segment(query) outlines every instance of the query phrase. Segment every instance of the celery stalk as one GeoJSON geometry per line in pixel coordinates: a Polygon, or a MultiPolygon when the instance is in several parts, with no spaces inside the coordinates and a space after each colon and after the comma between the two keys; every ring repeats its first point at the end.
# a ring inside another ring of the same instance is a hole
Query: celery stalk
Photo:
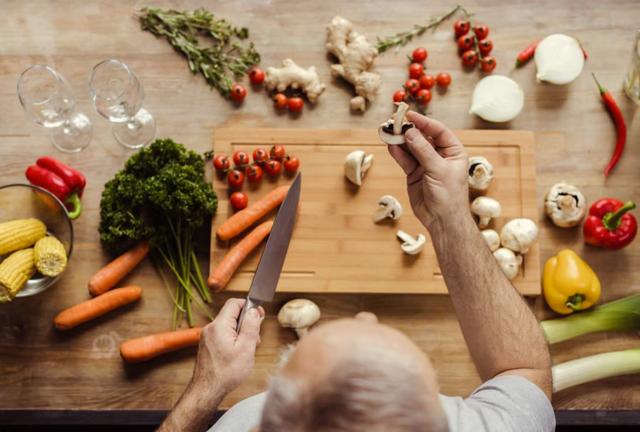
{"type": "Polygon", "coordinates": [[[553,391],[557,392],[576,385],[611,377],[630,374],[640,373],[640,349],[631,349],[627,350],[599,354],[573,360],[556,365],[552,367],[553,385],[553,391]]]}

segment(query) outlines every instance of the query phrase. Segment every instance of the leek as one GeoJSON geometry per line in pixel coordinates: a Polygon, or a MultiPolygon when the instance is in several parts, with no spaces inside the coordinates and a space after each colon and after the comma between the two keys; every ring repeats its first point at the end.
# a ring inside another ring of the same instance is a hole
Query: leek
{"type": "Polygon", "coordinates": [[[548,342],[552,344],[590,333],[606,331],[621,331],[640,330],[640,293],[595,307],[593,310],[578,313],[566,317],[542,321],[541,325],[548,342]]]}
{"type": "Polygon", "coordinates": [[[557,392],[573,386],[600,379],[629,374],[640,373],[640,349],[631,349],[627,350],[599,354],[573,360],[556,365],[552,367],[553,387],[553,391],[557,392]]]}

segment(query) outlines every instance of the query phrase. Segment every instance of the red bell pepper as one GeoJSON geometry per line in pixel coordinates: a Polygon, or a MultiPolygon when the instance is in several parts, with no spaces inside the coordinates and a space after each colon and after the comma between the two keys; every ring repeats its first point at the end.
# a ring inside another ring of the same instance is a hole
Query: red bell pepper
{"type": "Polygon", "coordinates": [[[30,183],[43,188],[51,192],[67,206],[69,217],[75,219],[80,216],[82,209],[80,199],[86,185],[86,178],[82,173],[74,169],[51,157],[42,157],[37,160],[35,165],[28,166],[25,174],[30,183]]]}
{"type": "Polygon", "coordinates": [[[631,202],[624,203],[616,199],[608,198],[603,198],[593,203],[589,210],[589,214],[583,226],[583,230],[585,242],[592,245],[602,247],[606,249],[619,249],[623,248],[632,242],[637,233],[637,221],[635,217],[628,212],[636,207],[635,203],[631,202]]]}

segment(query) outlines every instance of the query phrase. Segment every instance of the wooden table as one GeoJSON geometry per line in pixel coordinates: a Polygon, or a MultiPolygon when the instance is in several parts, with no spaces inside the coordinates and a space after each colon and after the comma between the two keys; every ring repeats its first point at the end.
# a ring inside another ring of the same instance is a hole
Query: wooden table
{"type": "MultiPolygon", "coordinates": [[[[140,77],[146,91],[145,107],[156,116],[160,136],[169,136],[200,152],[211,149],[213,128],[234,126],[335,128],[374,127],[391,112],[390,96],[405,80],[405,54],[420,44],[429,48],[429,70],[451,72],[454,83],[446,95],[436,94],[428,111],[454,128],[511,128],[537,131],[538,193],[540,203],[547,187],[562,179],[580,186],[590,201],[605,195],[640,201],[640,132],[634,106],[619,90],[629,60],[634,31],[640,21],[640,6],[634,1],[538,1],[527,6],[519,2],[498,1],[470,2],[465,5],[490,27],[498,64],[496,72],[511,75],[526,91],[525,111],[509,125],[491,125],[467,114],[471,92],[479,75],[461,71],[448,21],[439,31],[421,36],[402,51],[382,54],[375,66],[384,78],[380,99],[363,115],[349,113],[350,87],[331,79],[324,47],[325,25],[335,13],[344,15],[371,39],[406,29],[448,9],[448,2],[343,2],[217,1],[214,12],[240,25],[247,25],[267,67],[289,56],[303,65],[315,65],[328,87],[317,106],[296,119],[274,113],[271,102],[261,91],[251,92],[242,107],[233,107],[208,88],[200,76],[191,76],[183,59],[164,41],[140,30],[133,13],[147,3],[72,0],[56,2],[12,1],[3,3],[3,24],[0,28],[0,156],[3,184],[24,181],[22,170],[38,156],[49,152],[88,173],[89,185],[84,197],[85,213],[75,224],[76,244],[69,270],[55,287],[40,295],[0,307],[0,405],[2,421],[19,421],[14,409],[37,409],[42,422],[53,422],[62,415],[80,422],[89,410],[95,421],[156,421],[173,405],[191,374],[194,351],[181,352],[141,366],[125,367],[118,356],[118,343],[124,339],[169,328],[170,300],[151,266],[146,262],[126,281],[146,287],[141,303],[71,332],[59,335],[50,326],[56,311],[87,298],[86,279],[107,260],[98,244],[98,205],[102,186],[130,155],[112,139],[108,122],[96,114],[88,97],[87,78],[93,64],[112,56],[127,62],[140,77]],[[79,109],[89,115],[95,127],[92,146],[76,156],[54,152],[44,131],[28,121],[16,97],[16,80],[20,72],[33,63],[49,63],[69,80],[76,93],[79,109]],[[517,52],[533,40],[556,31],[578,36],[591,56],[582,75],[567,88],[536,84],[533,64],[516,71],[510,70],[517,52]],[[629,125],[629,145],[619,168],[605,184],[601,171],[614,143],[614,131],[589,74],[592,70],[615,93],[629,125]],[[80,410],[75,416],[61,410],[80,410]]],[[[382,322],[401,329],[431,356],[437,369],[443,393],[465,395],[479,382],[447,296],[313,295],[327,320],[349,316],[363,309],[377,313],[382,322]]],[[[606,380],[555,394],[559,423],[639,421],[634,409],[640,408],[640,376],[606,380]]],[[[584,247],[579,230],[562,230],[544,222],[541,237],[542,260],[567,246],[584,255],[602,279],[604,301],[637,292],[640,286],[640,240],[621,252],[611,253],[584,247]]],[[[224,401],[222,408],[265,388],[268,375],[275,370],[280,349],[294,340],[292,333],[278,329],[273,312],[291,295],[278,295],[265,323],[255,369],[247,382],[224,401]]],[[[610,334],[593,335],[552,348],[553,362],[640,345],[637,334],[610,334]]],[[[158,2],[181,9],[202,6],[205,2],[158,2]]],[[[540,298],[532,305],[540,318],[550,315],[540,298]]],[[[227,296],[215,296],[218,307],[227,296]]]]}

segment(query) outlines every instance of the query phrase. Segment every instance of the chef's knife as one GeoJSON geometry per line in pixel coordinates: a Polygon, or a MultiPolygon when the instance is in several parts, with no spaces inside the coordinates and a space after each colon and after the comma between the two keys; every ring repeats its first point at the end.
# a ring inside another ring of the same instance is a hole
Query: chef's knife
{"type": "Polygon", "coordinates": [[[278,283],[290,241],[296,216],[301,190],[301,173],[299,173],[294,180],[276,216],[274,223],[255,273],[245,304],[238,320],[237,329],[239,333],[242,322],[247,311],[251,308],[256,308],[272,300],[278,283]]]}

